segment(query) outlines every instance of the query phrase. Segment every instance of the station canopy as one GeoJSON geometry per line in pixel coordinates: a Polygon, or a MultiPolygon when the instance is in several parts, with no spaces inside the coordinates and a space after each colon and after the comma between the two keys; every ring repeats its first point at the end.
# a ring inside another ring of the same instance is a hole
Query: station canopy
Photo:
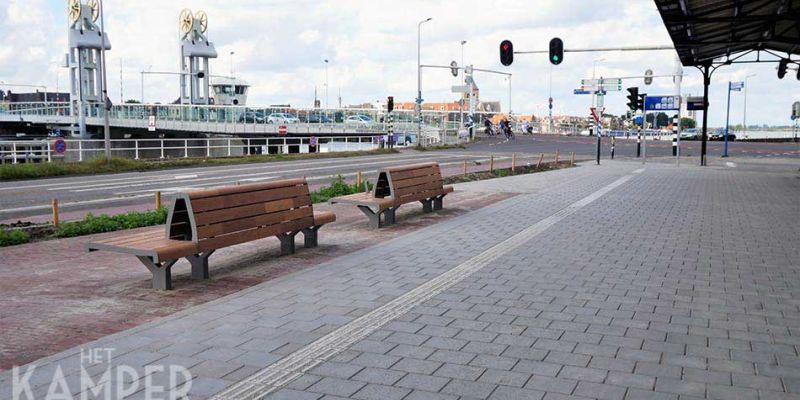
{"type": "Polygon", "coordinates": [[[752,51],[767,51],[782,57],[800,53],[800,0],[655,0],[656,5],[675,47],[683,66],[699,66],[713,64],[715,59],[752,51]]]}

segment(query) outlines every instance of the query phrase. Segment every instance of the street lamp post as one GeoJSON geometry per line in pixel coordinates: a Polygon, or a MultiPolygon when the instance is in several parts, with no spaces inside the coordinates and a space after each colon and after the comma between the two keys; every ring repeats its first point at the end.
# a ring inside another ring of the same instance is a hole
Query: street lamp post
{"type": "MultiPolygon", "coordinates": [[[[606,60],[603,58],[599,58],[594,60],[593,61],[593,66],[592,79],[595,79],[596,75],[596,66],[598,62],[601,62],[606,60]]],[[[593,92],[591,96],[591,106],[594,107],[595,105],[595,93],[593,92]]],[[[602,90],[602,86],[598,85],[600,90],[602,90]]]]}
{"type": "MultiPolygon", "coordinates": [[[[459,111],[460,123],[459,130],[463,128],[464,126],[464,115],[463,111],[464,99],[463,93],[459,102],[459,111]]],[[[461,67],[465,69],[464,60],[464,47],[467,42],[466,40],[461,40],[460,45],[461,43],[461,67]]]]}
{"type": "Polygon", "coordinates": [[[418,127],[417,132],[418,133],[417,140],[417,145],[421,147],[422,141],[422,106],[421,83],[421,25],[432,20],[430,17],[424,20],[423,20],[418,23],[418,67],[417,65],[418,73],[418,93],[416,101],[417,107],[417,123],[418,127]]]}
{"type": "Polygon", "coordinates": [[[742,134],[746,137],[747,125],[746,121],[748,120],[746,119],[747,113],[747,96],[748,84],[747,82],[750,77],[756,76],[756,74],[750,74],[745,77],[744,91],[744,95],[743,126],[743,130],[742,134]]]}
{"type": "Polygon", "coordinates": [[[329,107],[329,98],[328,94],[329,92],[328,69],[329,61],[330,60],[326,59],[324,60],[325,64],[325,90],[326,104],[325,102],[326,107],[324,108],[328,109],[329,107]]]}
{"type": "Polygon", "coordinates": [[[111,162],[111,154],[110,131],[109,116],[107,90],[108,87],[107,82],[106,57],[105,49],[106,45],[105,39],[104,18],[104,4],[102,0],[99,1],[100,11],[100,27],[102,34],[101,56],[102,66],[102,98],[104,114],[104,134],[105,156],[107,162],[111,162]]]}

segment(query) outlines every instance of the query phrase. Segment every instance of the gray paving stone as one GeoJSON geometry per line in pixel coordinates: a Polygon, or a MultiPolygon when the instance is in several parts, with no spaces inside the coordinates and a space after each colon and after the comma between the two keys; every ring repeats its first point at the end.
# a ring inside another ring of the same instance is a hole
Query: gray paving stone
{"type": "Polygon", "coordinates": [[[396,386],[404,387],[414,389],[431,392],[438,392],[451,380],[448,378],[424,374],[409,373],[397,382],[396,386]]]}
{"type": "Polygon", "coordinates": [[[425,374],[431,374],[439,368],[444,363],[431,361],[414,359],[415,358],[403,358],[391,367],[393,369],[412,373],[425,374]]]}
{"type": "Polygon", "coordinates": [[[575,395],[596,398],[600,400],[622,400],[624,397],[626,392],[626,388],[612,385],[582,381],[583,382],[579,382],[574,392],[575,395]]]}
{"type": "Polygon", "coordinates": [[[525,385],[526,388],[533,389],[548,393],[572,394],[579,381],[568,379],[533,375],[525,385]]]}
{"type": "Polygon", "coordinates": [[[481,367],[477,367],[457,364],[445,364],[435,371],[434,375],[464,380],[475,381],[486,369],[481,367]]]}
{"type": "Polygon", "coordinates": [[[329,395],[348,397],[352,395],[366,385],[366,383],[330,377],[325,377],[307,389],[310,390],[308,391],[329,395]]]}
{"type": "Polygon", "coordinates": [[[490,395],[489,400],[519,400],[523,399],[528,400],[538,400],[543,398],[545,393],[538,391],[504,386],[500,386],[490,395]]]}
{"type": "Polygon", "coordinates": [[[561,369],[558,375],[559,378],[570,379],[581,381],[600,383],[604,381],[607,375],[607,371],[606,370],[591,368],[586,368],[570,366],[566,366],[561,369]]]}
{"type": "Polygon", "coordinates": [[[400,400],[410,393],[410,389],[401,388],[376,384],[369,384],[364,387],[353,395],[351,398],[365,400],[400,400]]]}
{"type": "Polygon", "coordinates": [[[351,378],[353,379],[369,383],[374,383],[384,385],[393,385],[407,374],[405,372],[376,368],[365,368],[351,378]]]}
{"type": "Polygon", "coordinates": [[[443,393],[466,397],[467,398],[478,398],[483,399],[488,398],[490,394],[494,391],[497,385],[483,382],[476,382],[453,379],[441,390],[443,393]]]}

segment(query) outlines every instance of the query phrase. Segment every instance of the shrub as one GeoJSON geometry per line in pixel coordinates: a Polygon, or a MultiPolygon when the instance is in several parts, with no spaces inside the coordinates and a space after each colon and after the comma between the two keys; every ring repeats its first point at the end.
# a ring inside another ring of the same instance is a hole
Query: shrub
{"type": "Polygon", "coordinates": [[[373,185],[365,181],[359,185],[353,184],[347,184],[343,176],[339,175],[332,180],[330,186],[320,188],[320,189],[311,193],[311,198],[313,203],[319,203],[328,201],[330,198],[352,194],[367,191],[372,189],[373,185]]]}
{"type": "Polygon", "coordinates": [[[111,216],[105,215],[95,216],[90,213],[82,221],[66,222],[61,224],[57,229],[55,233],[57,237],[72,237],[104,232],[108,232],[125,229],[131,229],[162,224],[166,222],[168,210],[165,206],[157,210],[142,212],[133,212],[111,216]]]}
{"type": "Polygon", "coordinates": [[[25,243],[29,242],[30,238],[29,234],[27,232],[20,230],[8,230],[0,228],[0,247],[9,246],[25,243]]]}

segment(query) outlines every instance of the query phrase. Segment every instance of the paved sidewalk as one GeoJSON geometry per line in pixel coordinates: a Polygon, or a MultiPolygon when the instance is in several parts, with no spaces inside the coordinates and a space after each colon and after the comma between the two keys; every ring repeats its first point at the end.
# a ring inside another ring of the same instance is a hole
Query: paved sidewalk
{"type": "MultiPolygon", "coordinates": [[[[191,398],[207,398],[216,394],[269,393],[271,399],[558,399],[562,398],[635,399],[796,399],[800,394],[800,294],[799,205],[800,181],[796,173],[761,173],[723,169],[617,162],[461,185],[458,189],[512,191],[525,194],[385,243],[96,341],[84,347],[115,349],[111,361],[85,366],[96,378],[109,366],[131,366],[141,380],[147,365],[182,365],[192,374],[191,398]]],[[[80,393],[81,349],[76,348],[39,361],[29,380],[34,393],[46,393],[57,369],[62,371],[71,392],[80,393]]],[[[0,375],[0,397],[6,398],[13,378],[8,372],[0,375]]],[[[140,383],[132,398],[145,398],[145,385],[140,383]]],[[[165,375],[151,371],[153,381],[166,383],[165,375]]],[[[121,386],[134,386],[123,376],[121,386]]]]}

